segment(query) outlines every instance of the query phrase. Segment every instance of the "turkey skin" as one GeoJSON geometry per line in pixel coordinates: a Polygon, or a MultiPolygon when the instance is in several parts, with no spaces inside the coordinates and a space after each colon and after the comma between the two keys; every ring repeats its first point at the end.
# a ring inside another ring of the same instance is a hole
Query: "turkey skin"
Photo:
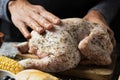
{"type": "Polygon", "coordinates": [[[38,56],[40,58],[38,59],[32,59],[30,58],[19,61],[19,63],[23,65],[26,68],[32,68],[37,69],[48,72],[57,72],[64,71],[69,69],[74,68],[81,62],[81,60],[85,58],[86,59],[93,64],[100,65],[108,65],[112,62],[111,58],[111,54],[113,50],[113,45],[112,43],[109,35],[106,28],[102,27],[103,26],[95,23],[91,23],[85,20],[78,18],[67,18],[69,19],[64,19],[60,20],[63,22],[59,25],[54,25],[53,29],[47,30],[44,33],[40,34],[35,31],[32,31],[31,34],[32,35],[31,39],[28,40],[28,42],[25,42],[18,45],[18,49],[22,52],[29,52],[30,54],[34,54],[38,56]]]}

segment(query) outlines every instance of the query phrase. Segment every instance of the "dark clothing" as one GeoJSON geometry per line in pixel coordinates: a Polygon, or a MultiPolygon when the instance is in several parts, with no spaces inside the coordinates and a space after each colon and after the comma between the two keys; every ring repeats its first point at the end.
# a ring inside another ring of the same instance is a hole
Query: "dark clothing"
{"type": "Polygon", "coordinates": [[[91,9],[94,9],[99,10],[104,16],[108,24],[110,24],[113,19],[113,17],[114,19],[116,15],[120,9],[120,0],[104,0],[100,2],[99,5],[97,5],[91,9]]]}
{"type": "MultiPolygon", "coordinates": [[[[69,0],[29,0],[32,4],[41,5],[47,10],[59,17],[62,18],[79,17],[81,18],[85,16],[89,9],[90,11],[91,7],[92,9],[96,9],[100,11],[104,16],[107,22],[110,24],[110,23],[113,19],[117,13],[120,8],[120,0],[101,0],[101,3],[100,0],[75,0],[77,1],[69,0]],[[94,6],[96,7],[93,7],[94,6]]],[[[5,37],[6,40],[19,41],[24,40],[23,37],[17,28],[12,25],[8,26],[9,27],[5,26],[1,26],[2,31],[7,35],[10,35],[7,38],[5,37]]],[[[7,8],[7,4],[9,0],[0,0],[0,17],[2,20],[6,20],[6,21],[10,22],[9,18],[7,18],[11,16],[8,16],[7,8]]]]}
{"type": "Polygon", "coordinates": [[[0,0],[0,19],[2,19],[8,21],[9,21],[7,13],[8,8],[7,10],[7,5],[9,0],[0,0]]]}
{"type": "Polygon", "coordinates": [[[118,13],[119,14],[117,14],[113,20],[112,20],[110,24],[110,28],[114,31],[115,38],[118,43],[120,43],[120,9],[118,13]]]}

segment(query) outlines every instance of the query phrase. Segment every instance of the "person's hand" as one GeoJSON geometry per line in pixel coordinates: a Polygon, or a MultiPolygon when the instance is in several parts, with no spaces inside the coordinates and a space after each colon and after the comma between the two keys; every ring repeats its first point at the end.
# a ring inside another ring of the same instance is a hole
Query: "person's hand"
{"type": "Polygon", "coordinates": [[[28,25],[31,29],[38,31],[36,32],[42,33],[45,29],[49,29],[53,27],[53,24],[58,24],[60,23],[60,19],[44,9],[42,6],[34,5],[30,4],[27,0],[16,0],[14,1],[10,1],[8,5],[9,13],[10,11],[12,21],[15,26],[19,29],[24,36],[25,38],[29,38],[31,37],[30,33],[27,29],[28,25]]]}
{"type": "Polygon", "coordinates": [[[89,11],[87,15],[84,16],[86,17],[82,18],[93,23],[97,23],[103,25],[104,28],[106,28],[110,36],[111,41],[113,44],[113,45],[117,44],[115,42],[114,35],[113,31],[110,29],[106,21],[105,20],[104,16],[98,11],[96,10],[93,10],[89,11]]]}

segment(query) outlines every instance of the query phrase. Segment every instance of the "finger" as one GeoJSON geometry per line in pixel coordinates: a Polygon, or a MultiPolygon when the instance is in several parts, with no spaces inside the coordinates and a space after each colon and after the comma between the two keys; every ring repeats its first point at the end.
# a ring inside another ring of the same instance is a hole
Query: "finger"
{"type": "Polygon", "coordinates": [[[45,30],[41,27],[42,26],[38,24],[33,18],[29,17],[28,17],[24,20],[27,25],[31,28],[39,33],[41,33],[45,30]]]}
{"type": "Polygon", "coordinates": [[[15,24],[16,27],[18,28],[25,38],[29,39],[31,36],[28,30],[27,31],[27,26],[21,21],[17,21],[15,24]]]}
{"type": "Polygon", "coordinates": [[[61,22],[60,19],[51,13],[46,11],[44,11],[40,13],[42,16],[51,22],[55,24],[59,24],[61,22]]]}
{"type": "Polygon", "coordinates": [[[38,14],[34,13],[34,15],[32,14],[33,15],[32,18],[37,21],[40,25],[46,29],[49,29],[53,27],[52,23],[51,23],[45,19],[45,18],[38,14]]]}

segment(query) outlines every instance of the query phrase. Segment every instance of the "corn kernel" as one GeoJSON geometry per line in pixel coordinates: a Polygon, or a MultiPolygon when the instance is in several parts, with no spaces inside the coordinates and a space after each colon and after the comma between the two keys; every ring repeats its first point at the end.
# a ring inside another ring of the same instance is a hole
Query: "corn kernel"
{"type": "Polygon", "coordinates": [[[18,63],[18,62],[14,60],[4,56],[0,56],[0,69],[7,70],[13,72],[15,74],[23,70],[23,66],[18,63]]]}

